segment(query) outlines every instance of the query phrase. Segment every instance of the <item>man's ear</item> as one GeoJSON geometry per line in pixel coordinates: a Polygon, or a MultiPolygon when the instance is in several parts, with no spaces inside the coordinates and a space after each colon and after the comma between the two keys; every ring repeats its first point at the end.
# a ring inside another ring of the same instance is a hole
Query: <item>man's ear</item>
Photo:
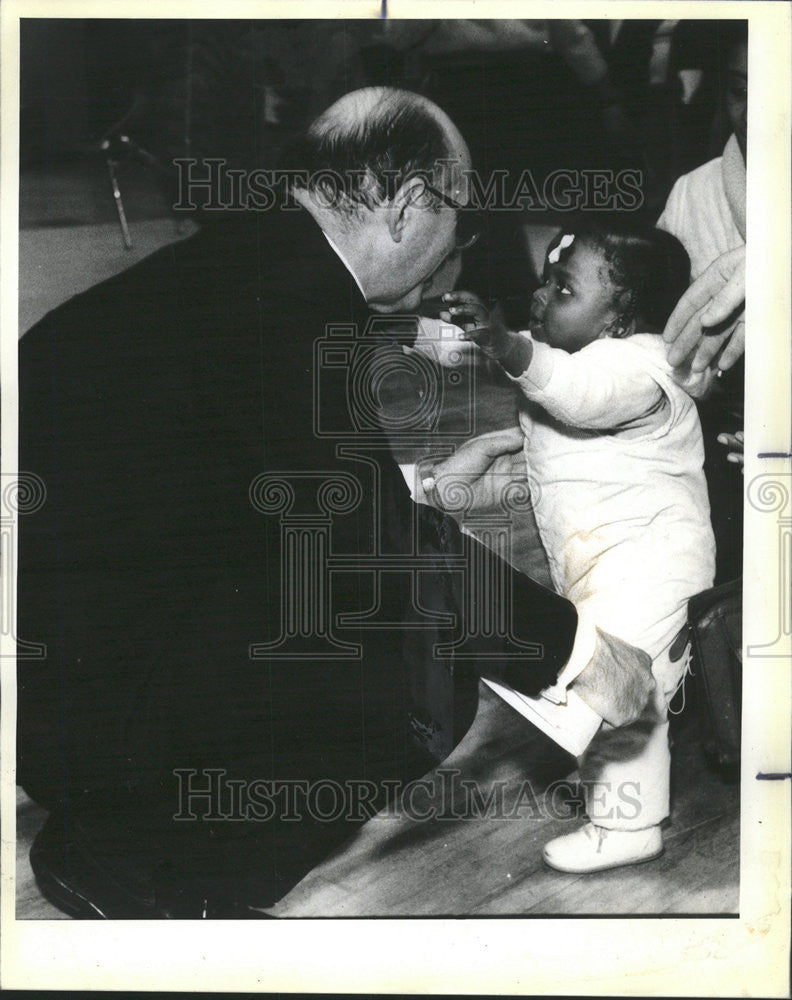
{"type": "Polygon", "coordinates": [[[392,240],[397,243],[402,241],[406,229],[411,220],[411,214],[418,200],[429,198],[424,183],[419,177],[414,177],[404,183],[397,192],[386,211],[387,224],[392,240]]]}

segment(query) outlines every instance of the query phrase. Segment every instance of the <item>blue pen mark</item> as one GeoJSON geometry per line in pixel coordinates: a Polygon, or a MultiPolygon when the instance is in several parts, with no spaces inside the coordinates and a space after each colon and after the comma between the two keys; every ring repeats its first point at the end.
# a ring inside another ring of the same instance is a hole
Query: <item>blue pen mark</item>
{"type": "Polygon", "coordinates": [[[758,453],[757,456],[759,458],[792,458],[792,453],[772,452],[768,452],[766,453],[758,453]]]}
{"type": "Polygon", "coordinates": [[[381,10],[380,17],[383,19],[387,19],[388,14],[387,11],[387,0],[381,0],[381,10]]]}
{"type": "Polygon", "coordinates": [[[792,779],[792,772],[781,773],[771,772],[768,773],[760,772],[756,774],[756,780],[779,780],[792,779]]]}

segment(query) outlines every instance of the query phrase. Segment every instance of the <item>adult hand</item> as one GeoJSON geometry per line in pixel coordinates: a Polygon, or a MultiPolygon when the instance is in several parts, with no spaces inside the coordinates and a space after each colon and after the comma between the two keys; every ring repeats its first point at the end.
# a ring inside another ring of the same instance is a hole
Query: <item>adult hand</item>
{"type": "Polygon", "coordinates": [[[432,475],[424,478],[423,483],[425,491],[440,509],[456,512],[466,512],[502,506],[506,489],[515,483],[528,483],[522,458],[516,459],[522,450],[524,438],[519,426],[483,434],[465,443],[451,456],[435,467],[432,475]]]}
{"type": "Polygon", "coordinates": [[[723,433],[719,434],[717,439],[719,443],[725,445],[729,450],[726,456],[726,460],[734,464],[738,464],[744,468],[744,433],[738,430],[735,434],[723,433]]]}
{"type": "Polygon", "coordinates": [[[717,366],[722,370],[728,369],[744,354],[745,246],[728,251],[717,258],[683,295],[667,322],[663,337],[668,346],[667,353],[668,362],[675,368],[690,363],[691,371],[698,372],[705,370],[717,356],[717,366]]]}

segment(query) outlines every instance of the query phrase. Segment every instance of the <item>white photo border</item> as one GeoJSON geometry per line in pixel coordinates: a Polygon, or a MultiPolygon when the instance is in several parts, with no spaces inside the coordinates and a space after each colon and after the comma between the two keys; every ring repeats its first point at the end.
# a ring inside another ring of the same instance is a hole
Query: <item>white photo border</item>
{"type": "MultiPolygon", "coordinates": [[[[523,2],[519,0],[394,0],[387,6],[391,18],[548,16],[746,18],[749,22],[749,115],[747,303],[745,482],[768,495],[786,495],[785,510],[745,504],[743,761],[741,785],[741,867],[739,916],[720,918],[501,919],[228,921],[16,921],[15,916],[15,809],[14,786],[15,689],[13,636],[0,635],[2,682],[2,858],[0,965],[3,988],[404,993],[707,996],[787,996],[789,991],[790,783],[790,637],[782,621],[784,559],[787,573],[790,517],[790,254],[790,4],[769,2],[625,2],[523,2]],[[787,775],[787,780],[756,780],[759,774],[787,775]]],[[[18,230],[19,21],[21,17],[217,17],[218,5],[204,0],[5,0],[0,15],[2,130],[0,273],[2,300],[2,475],[16,473],[16,431],[18,230]]],[[[331,8],[310,0],[296,6],[272,0],[227,0],[221,17],[379,17],[380,3],[336,0],[331,8]]]]}

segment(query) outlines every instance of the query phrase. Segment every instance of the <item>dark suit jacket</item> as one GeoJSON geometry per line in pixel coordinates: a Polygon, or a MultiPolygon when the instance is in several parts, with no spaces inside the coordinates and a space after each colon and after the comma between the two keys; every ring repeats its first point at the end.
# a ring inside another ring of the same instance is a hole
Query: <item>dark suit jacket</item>
{"type": "MultiPolygon", "coordinates": [[[[409,573],[387,573],[377,594],[370,555],[409,555],[418,543],[426,552],[460,552],[462,545],[455,523],[424,507],[419,520],[395,461],[376,439],[370,410],[356,432],[349,401],[378,399],[350,382],[343,337],[315,380],[315,342],[326,340],[328,323],[365,329],[367,307],[353,280],[306,211],[273,211],[213,226],[64,304],[27,333],[20,343],[20,469],[42,477],[47,503],[20,523],[19,635],[47,645],[46,659],[20,661],[19,779],[33,795],[51,803],[82,789],[162,782],[178,767],[214,767],[249,778],[405,780],[446,754],[472,721],[476,702],[474,672],[455,670],[453,657],[432,657],[432,644],[445,633],[399,628],[415,614],[409,573]],[[283,630],[282,541],[289,526],[303,542],[302,580],[320,563],[317,537],[330,530],[327,550],[338,559],[328,613],[361,612],[373,607],[391,629],[346,628],[338,634],[363,646],[358,658],[329,660],[312,655],[316,622],[295,625],[289,650],[303,657],[250,659],[250,645],[276,641],[283,630]],[[358,503],[338,501],[322,526],[317,484],[336,473],[358,482],[358,503]],[[284,473],[294,491],[291,523],[267,509],[261,474],[284,473]],[[356,445],[357,458],[337,455],[338,442],[356,445]]],[[[546,642],[546,658],[535,666],[536,682],[551,680],[569,652],[575,619],[570,604],[523,580],[518,598],[531,638],[546,642]]],[[[423,576],[421,602],[443,611],[459,600],[460,573],[433,571],[423,576]]],[[[374,370],[387,371],[388,345],[374,370]]]]}

